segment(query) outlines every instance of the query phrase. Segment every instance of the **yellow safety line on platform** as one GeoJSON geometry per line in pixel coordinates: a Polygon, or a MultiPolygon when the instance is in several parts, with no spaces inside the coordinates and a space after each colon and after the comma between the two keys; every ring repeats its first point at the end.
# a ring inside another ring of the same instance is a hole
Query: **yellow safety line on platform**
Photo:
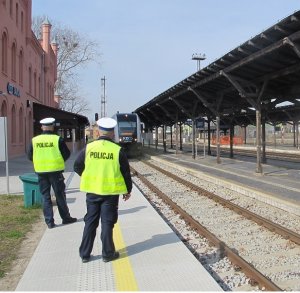
{"type": "Polygon", "coordinates": [[[119,224],[117,223],[114,228],[114,239],[116,250],[120,252],[120,258],[112,262],[113,264],[113,268],[115,273],[116,291],[138,291],[138,288],[134,273],[131,266],[130,261],[128,257],[126,247],[122,235],[121,229],[119,224]]]}

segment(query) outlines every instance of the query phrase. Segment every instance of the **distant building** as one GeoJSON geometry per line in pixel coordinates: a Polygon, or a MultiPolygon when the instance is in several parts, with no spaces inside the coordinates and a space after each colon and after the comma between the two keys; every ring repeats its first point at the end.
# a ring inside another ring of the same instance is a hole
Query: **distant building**
{"type": "Polygon", "coordinates": [[[39,120],[46,117],[55,117],[57,124],[57,129],[60,135],[66,138],[71,146],[71,150],[78,150],[85,142],[84,129],[88,122],[86,117],[59,110],[59,97],[54,95],[55,84],[57,77],[57,61],[58,45],[54,42],[50,42],[51,34],[51,24],[46,19],[42,25],[42,34],[39,41],[32,31],[31,27],[32,13],[32,0],[0,0],[0,116],[7,117],[8,133],[8,147],[9,157],[13,157],[25,154],[32,137],[40,132],[39,120]]]}

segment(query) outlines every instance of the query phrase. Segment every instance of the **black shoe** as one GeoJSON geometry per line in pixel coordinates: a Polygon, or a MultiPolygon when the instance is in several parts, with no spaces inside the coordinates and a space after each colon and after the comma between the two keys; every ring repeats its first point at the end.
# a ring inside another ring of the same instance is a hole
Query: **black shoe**
{"type": "Polygon", "coordinates": [[[114,252],[114,254],[112,256],[108,257],[101,257],[103,258],[103,262],[109,262],[119,258],[120,255],[119,252],[114,252]]]}
{"type": "Polygon", "coordinates": [[[89,262],[90,258],[91,257],[82,257],[82,263],[86,263],[89,262]]]}
{"type": "Polygon", "coordinates": [[[51,229],[56,227],[55,223],[51,222],[52,223],[47,224],[48,228],[51,229]]]}
{"type": "Polygon", "coordinates": [[[68,218],[63,220],[62,223],[63,224],[69,224],[73,223],[77,221],[77,218],[74,218],[70,217],[68,218]]]}

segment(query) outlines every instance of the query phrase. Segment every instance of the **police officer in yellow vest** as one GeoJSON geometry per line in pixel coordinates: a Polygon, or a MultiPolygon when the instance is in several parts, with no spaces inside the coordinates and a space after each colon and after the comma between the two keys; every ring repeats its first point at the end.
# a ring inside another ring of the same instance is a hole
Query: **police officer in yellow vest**
{"type": "Polygon", "coordinates": [[[81,176],[80,190],[86,192],[86,200],[87,212],[84,218],[85,225],[79,252],[82,262],[88,262],[92,251],[97,228],[101,217],[102,258],[105,263],[119,258],[119,253],[115,249],[113,238],[113,229],[118,217],[118,211],[119,195],[122,194],[125,201],[129,199],[132,188],[132,183],[129,164],[125,153],[121,147],[113,141],[114,135],[114,128],[117,124],[115,120],[111,118],[105,117],[97,121],[100,136],[99,139],[88,144],[79,154],[74,164],[74,171],[81,176]]]}
{"type": "Polygon", "coordinates": [[[54,125],[55,119],[50,117],[41,120],[40,122],[42,126],[43,133],[33,138],[28,151],[28,158],[33,161],[34,169],[38,176],[38,182],[43,201],[43,210],[45,221],[49,229],[56,227],[53,216],[53,208],[50,191],[52,186],[55,194],[58,210],[63,224],[68,224],[76,222],[78,220],[70,216],[69,209],[66,201],[65,186],[63,173],[65,166],[65,162],[70,156],[70,152],[66,144],[62,138],[54,133],[54,125]]]}

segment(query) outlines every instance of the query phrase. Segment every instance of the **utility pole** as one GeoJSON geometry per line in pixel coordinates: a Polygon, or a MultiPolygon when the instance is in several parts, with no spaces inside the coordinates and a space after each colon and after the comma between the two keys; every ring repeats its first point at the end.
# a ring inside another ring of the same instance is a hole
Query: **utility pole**
{"type": "Polygon", "coordinates": [[[200,54],[196,53],[192,55],[192,60],[197,60],[197,71],[199,71],[201,69],[200,64],[200,62],[206,59],[206,58],[205,54],[200,54]]]}
{"type": "Polygon", "coordinates": [[[102,90],[101,101],[101,110],[100,114],[101,112],[100,118],[105,117],[106,117],[106,104],[107,100],[106,99],[105,84],[106,80],[105,75],[102,79],[101,77],[101,86],[102,90]]]}

